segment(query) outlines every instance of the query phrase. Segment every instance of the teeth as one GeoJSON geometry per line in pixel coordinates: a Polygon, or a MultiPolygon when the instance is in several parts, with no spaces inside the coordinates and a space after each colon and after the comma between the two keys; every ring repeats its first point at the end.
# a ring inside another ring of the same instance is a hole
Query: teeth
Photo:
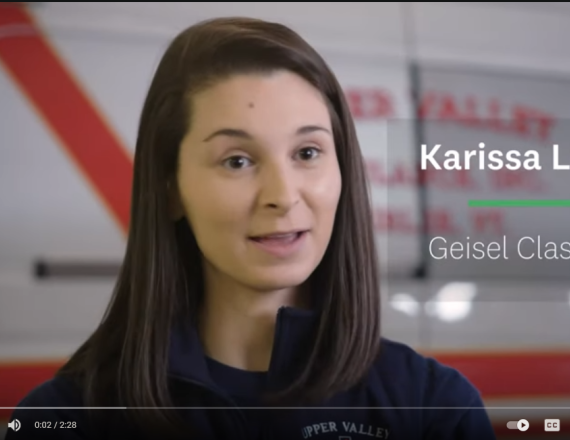
{"type": "Polygon", "coordinates": [[[292,233],[288,234],[272,235],[255,238],[258,240],[291,240],[296,238],[299,234],[297,233],[292,233]]]}
{"type": "Polygon", "coordinates": [[[262,237],[264,239],[282,239],[291,238],[297,235],[298,234],[293,233],[291,234],[273,235],[262,237]]]}

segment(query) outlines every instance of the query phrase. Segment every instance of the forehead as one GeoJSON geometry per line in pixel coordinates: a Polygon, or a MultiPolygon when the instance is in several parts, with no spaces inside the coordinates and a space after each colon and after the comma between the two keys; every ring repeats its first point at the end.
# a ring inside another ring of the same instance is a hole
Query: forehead
{"type": "Polygon", "coordinates": [[[262,129],[278,126],[294,126],[312,123],[330,126],[330,117],[325,100],[320,92],[303,78],[293,73],[285,71],[278,71],[268,74],[236,75],[220,82],[194,96],[192,100],[192,126],[197,130],[205,130],[223,125],[244,124],[262,129]]]}

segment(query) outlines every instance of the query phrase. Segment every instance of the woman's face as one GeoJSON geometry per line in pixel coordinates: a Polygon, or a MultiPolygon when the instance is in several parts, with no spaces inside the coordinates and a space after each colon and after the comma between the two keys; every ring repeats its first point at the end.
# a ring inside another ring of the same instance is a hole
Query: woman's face
{"type": "Polygon", "coordinates": [[[329,111],[319,92],[299,76],[285,71],[268,75],[247,75],[235,76],[195,96],[192,102],[191,128],[181,143],[177,181],[182,209],[188,219],[207,264],[213,272],[254,290],[267,291],[297,286],[307,279],[321,261],[330,240],[341,189],[341,176],[336,154],[329,111]]]}

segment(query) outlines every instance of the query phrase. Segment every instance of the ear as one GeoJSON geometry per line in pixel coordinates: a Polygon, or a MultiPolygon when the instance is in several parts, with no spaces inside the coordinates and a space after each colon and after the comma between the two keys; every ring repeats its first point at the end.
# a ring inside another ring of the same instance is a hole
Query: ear
{"type": "Polygon", "coordinates": [[[180,195],[176,181],[169,180],[167,183],[168,201],[169,216],[173,221],[177,221],[184,217],[184,212],[182,204],[180,195]]]}

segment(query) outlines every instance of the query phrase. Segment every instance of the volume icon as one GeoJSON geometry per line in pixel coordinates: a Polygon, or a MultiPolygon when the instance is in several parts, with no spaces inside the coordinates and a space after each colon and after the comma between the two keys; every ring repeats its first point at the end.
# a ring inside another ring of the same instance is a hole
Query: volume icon
{"type": "Polygon", "coordinates": [[[20,429],[21,425],[20,421],[16,419],[8,423],[8,428],[10,428],[15,431],[17,431],[20,429]]]}

